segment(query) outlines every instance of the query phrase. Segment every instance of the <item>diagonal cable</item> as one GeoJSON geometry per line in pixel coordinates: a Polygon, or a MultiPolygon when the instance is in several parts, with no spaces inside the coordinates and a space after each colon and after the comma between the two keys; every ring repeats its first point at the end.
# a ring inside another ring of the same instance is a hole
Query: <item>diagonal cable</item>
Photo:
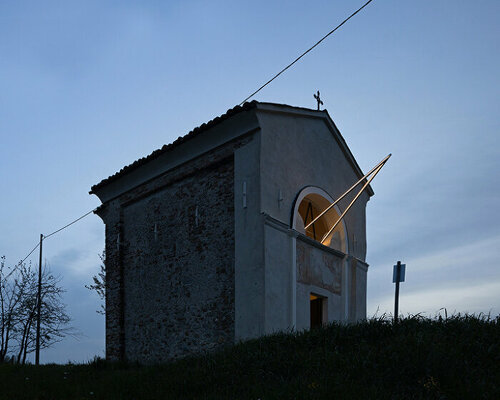
{"type": "MultiPolygon", "coordinates": [[[[95,208],[76,219],[66,225],[47,235],[42,235],[42,240],[46,239],[51,236],[63,230],[77,222],[90,214],[96,210],[95,208]]],[[[16,265],[9,273],[6,277],[7,278],[13,274],[17,269],[18,267],[22,265],[31,254],[40,246],[40,242],[34,246],[34,247],[20,262],[16,264],[16,265]]]]}
{"type": "Polygon", "coordinates": [[[96,210],[97,209],[92,209],[92,210],[88,212],[71,222],[66,225],[47,235],[44,235],[43,238],[46,239],[55,234],[63,230],[82,219],[90,214],[96,210]]]}
{"type": "Polygon", "coordinates": [[[316,47],[329,36],[332,34],[353,17],[369,4],[372,0],[368,0],[365,4],[358,9],[323,37],[311,47],[303,53],[274,76],[255,91],[246,98],[239,104],[240,106],[252,97],[269,84],[297,62],[308,53],[316,47]]]}

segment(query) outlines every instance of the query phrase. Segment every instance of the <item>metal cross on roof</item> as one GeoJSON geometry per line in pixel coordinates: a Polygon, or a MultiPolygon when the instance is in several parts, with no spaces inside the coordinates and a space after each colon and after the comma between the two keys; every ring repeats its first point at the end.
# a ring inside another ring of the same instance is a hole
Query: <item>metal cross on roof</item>
{"type": "Polygon", "coordinates": [[[316,99],[318,104],[317,105],[317,110],[320,110],[320,105],[323,105],[323,101],[320,98],[320,93],[318,89],[317,94],[315,94],[313,95],[315,99],[316,99]]]}

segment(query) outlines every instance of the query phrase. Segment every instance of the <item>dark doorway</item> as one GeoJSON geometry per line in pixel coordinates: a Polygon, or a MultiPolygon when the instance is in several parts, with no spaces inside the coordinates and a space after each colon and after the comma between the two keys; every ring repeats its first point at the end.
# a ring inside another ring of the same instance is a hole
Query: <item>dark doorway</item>
{"type": "Polygon", "coordinates": [[[324,298],[310,293],[310,324],[311,328],[319,327],[323,325],[323,308],[324,298]]]}

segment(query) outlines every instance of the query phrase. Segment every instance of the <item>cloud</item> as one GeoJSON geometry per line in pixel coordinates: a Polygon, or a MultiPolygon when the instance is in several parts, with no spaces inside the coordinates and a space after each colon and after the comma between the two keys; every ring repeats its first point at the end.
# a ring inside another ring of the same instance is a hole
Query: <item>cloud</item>
{"type": "Polygon", "coordinates": [[[80,281],[83,279],[89,280],[92,275],[98,272],[101,261],[98,255],[103,251],[103,244],[100,239],[89,236],[85,240],[81,242],[79,247],[64,248],[65,244],[70,243],[66,240],[57,246],[63,250],[58,251],[52,256],[48,255],[47,261],[50,268],[54,273],[62,275],[68,280],[80,281]]]}
{"type": "MultiPolygon", "coordinates": [[[[491,314],[493,316],[500,314],[500,279],[493,282],[486,282],[472,286],[464,283],[460,286],[444,288],[434,287],[427,290],[422,290],[409,293],[402,292],[400,298],[400,313],[408,314],[424,313],[429,316],[435,315],[442,308],[446,308],[449,315],[456,312],[479,313],[491,314]]],[[[379,313],[393,313],[394,299],[395,298],[388,296],[381,299],[378,304],[379,308],[379,313]]],[[[368,316],[373,315],[376,310],[370,310],[368,316]]]]}
{"type": "MultiPolygon", "coordinates": [[[[500,248],[500,235],[491,237],[461,246],[456,246],[405,260],[406,266],[406,282],[401,284],[400,301],[400,310],[404,313],[408,312],[413,313],[421,312],[434,313],[442,307],[462,312],[485,312],[500,313],[500,269],[497,262],[500,248]]],[[[369,294],[371,288],[374,293],[368,300],[369,315],[374,313],[379,306],[381,312],[392,312],[394,304],[394,286],[391,282],[392,268],[385,267],[372,274],[369,279],[369,294]]],[[[391,265],[387,260],[384,264],[391,265]]]]}

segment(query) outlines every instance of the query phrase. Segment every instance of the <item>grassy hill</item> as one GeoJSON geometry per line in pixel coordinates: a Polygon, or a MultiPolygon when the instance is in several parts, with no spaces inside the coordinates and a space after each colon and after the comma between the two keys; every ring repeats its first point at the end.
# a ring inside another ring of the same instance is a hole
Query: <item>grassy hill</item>
{"type": "Polygon", "coordinates": [[[142,367],[132,364],[112,364],[99,359],[84,365],[45,365],[38,368],[34,366],[0,365],[0,399],[270,399],[500,399],[500,316],[495,319],[458,315],[447,319],[433,320],[415,316],[402,319],[397,325],[382,318],[345,326],[336,324],[308,332],[274,335],[236,345],[221,352],[197,357],[192,357],[162,365],[142,367]]]}

